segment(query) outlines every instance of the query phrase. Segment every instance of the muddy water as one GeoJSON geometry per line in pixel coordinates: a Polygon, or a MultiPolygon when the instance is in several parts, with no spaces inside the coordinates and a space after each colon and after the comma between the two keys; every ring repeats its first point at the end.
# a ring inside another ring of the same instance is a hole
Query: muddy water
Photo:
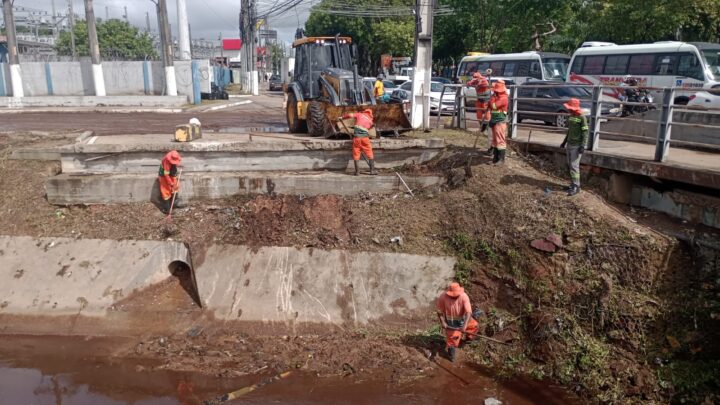
{"type": "MultiPolygon", "coordinates": [[[[127,338],[56,338],[21,336],[0,336],[0,404],[91,404],[95,405],[118,404],[200,404],[224,394],[261,381],[272,374],[263,374],[224,378],[200,374],[163,370],[162,365],[139,359],[121,359],[114,357],[111,348],[119,350],[132,342],[127,338]]],[[[566,404],[581,403],[562,390],[544,383],[521,379],[516,379],[501,383],[492,379],[485,372],[462,365],[452,365],[442,360],[437,365],[427,368],[426,376],[406,381],[397,381],[390,375],[364,373],[362,377],[320,377],[306,372],[296,371],[285,379],[271,383],[231,403],[264,404],[268,403],[293,404],[327,403],[340,404],[445,404],[481,403],[485,398],[494,397],[506,404],[566,404]]]]}

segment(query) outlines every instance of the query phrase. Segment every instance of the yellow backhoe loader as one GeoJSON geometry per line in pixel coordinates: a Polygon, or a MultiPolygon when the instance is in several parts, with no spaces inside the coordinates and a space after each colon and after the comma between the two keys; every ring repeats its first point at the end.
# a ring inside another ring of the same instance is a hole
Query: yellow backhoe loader
{"type": "Polygon", "coordinates": [[[357,65],[353,63],[357,52],[351,38],[338,36],[332,37],[308,37],[302,36],[294,41],[295,55],[294,77],[286,88],[286,116],[290,132],[297,133],[307,132],[312,136],[331,137],[340,133],[347,133],[346,125],[337,126],[337,120],[347,113],[359,111],[369,108],[373,111],[376,133],[381,134],[398,134],[412,129],[401,103],[379,103],[375,100],[372,90],[363,85],[357,73],[357,65]]]}

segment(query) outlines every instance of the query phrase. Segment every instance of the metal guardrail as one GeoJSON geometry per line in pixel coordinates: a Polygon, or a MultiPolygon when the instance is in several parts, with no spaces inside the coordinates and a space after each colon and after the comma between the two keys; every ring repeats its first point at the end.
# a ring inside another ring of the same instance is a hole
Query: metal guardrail
{"type": "MultiPolygon", "coordinates": [[[[547,116],[570,115],[566,113],[560,113],[525,111],[518,110],[518,101],[531,101],[536,103],[566,101],[571,98],[552,98],[554,99],[518,97],[518,88],[532,88],[573,87],[590,89],[592,93],[589,123],[590,132],[587,150],[598,150],[601,134],[625,137],[648,139],[639,135],[602,131],[601,124],[607,117],[602,115],[602,106],[608,104],[623,106],[634,106],[659,110],[660,116],[658,120],[642,119],[631,116],[610,116],[614,120],[623,120],[641,122],[657,122],[657,134],[655,142],[654,160],[658,162],[666,162],[671,143],[679,145],[694,146],[704,145],[695,142],[671,140],[671,130],[673,126],[679,126],[709,129],[717,129],[720,138],[720,125],[712,125],[684,122],[674,122],[672,118],[674,111],[707,114],[720,115],[720,108],[710,108],[706,109],[692,108],[674,103],[676,90],[684,93],[706,91],[705,89],[667,88],[619,86],[606,86],[602,85],[594,86],[565,83],[554,84],[532,85],[534,84],[508,86],[510,93],[509,107],[510,125],[508,134],[510,139],[516,139],[518,127],[539,128],[548,131],[565,132],[567,128],[551,128],[541,125],[518,122],[518,113],[525,115],[540,115],[547,116]],[[633,102],[603,99],[602,95],[608,90],[617,89],[627,90],[633,88],[646,90],[660,95],[661,99],[657,102],[633,102]]],[[[455,103],[452,111],[452,120],[451,127],[461,129],[467,129],[467,122],[480,122],[481,120],[469,117],[467,113],[474,110],[466,105],[467,95],[466,91],[467,85],[459,84],[443,84],[440,101],[446,93],[451,91],[455,93],[455,103]]],[[[439,111],[436,123],[436,129],[440,126],[442,111],[439,111]]]]}

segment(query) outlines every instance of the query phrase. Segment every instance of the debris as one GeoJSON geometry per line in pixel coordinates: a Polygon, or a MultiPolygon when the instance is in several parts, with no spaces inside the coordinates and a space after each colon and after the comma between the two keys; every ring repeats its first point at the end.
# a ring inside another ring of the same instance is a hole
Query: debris
{"type": "Polygon", "coordinates": [[[545,239],[534,239],[530,244],[530,246],[538,250],[550,253],[552,253],[556,252],[557,248],[555,244],[545,239]]]}
{"type": "Polygon", "coordinates": [[[392,243],[395,243],[399,245],[399,246],[403,246],[403,240],[401,236],[397,236],[390,239],[391,244],[392,243]]]}
{"type": "Polygon", "coordinates": [[[376,238],[372,238],[372,240],[374,243],[379,245],[380,243],[379,239],[375,237],[376,238]]]}
{"type": "Polygon", "coordinates": [[[490,398],[486,398],[484,401],[484,405],[502,405],[502,402],[495,398],[491,397],[490,398]]]}
{"type": "Polygon", "coordinates": [[[563,243],[562,238],[561,236],[553,233],[554,234],[547,235],[546,240],[554,244],[556,247],[561,248],[563,247],[563,243]]]}
{"type": "Polygon", "coordinates": [[[414,197],[414,195],[412,191],[404,180],[399,173],[395,172],[395,173],[407,190],[410,195],[414,197]]]}
{"type": "Polygon", "coordinates": [[[676,350],[681,346],[679,342],[675,337],[669,335],[665,337],[673,350],[676,350]]]}
{"type": "Polygon", "coordinates": [[[263,386],[278,380],[285,378],[291,374],[291,371],[287,371],[280,374],[270,377],[259,382],[253,385],[245,387],[240,389],[224,395],[217,399],[205,402],[206,404],[210,404],[226,402],[235,399],[239,398],[239,397],[254,391],[263,386]]]}
{"type": "Polygon", "coordinates": [[[164,337],[160,337],[158,341],[159,345],[163,347],[167,346],[167,339],[164,337]]]}
{"type": "Polygon", "coordinates": [[[202,333],[203,329],[202,327],[198,325],[192,328],[187,332],[187,336],[191,338],[194,338],[198,336],[202,333]]]}

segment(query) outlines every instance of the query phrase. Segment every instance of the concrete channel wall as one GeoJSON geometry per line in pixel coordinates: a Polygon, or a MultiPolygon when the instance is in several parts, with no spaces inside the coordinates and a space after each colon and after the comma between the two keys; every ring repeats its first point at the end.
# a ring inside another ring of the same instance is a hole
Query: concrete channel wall
{"type": "MultiPolygon", "coordinates": [[[[21,64],[21,75],[25,97],[64,96],[94,96],[94,88],[91,64],[88,60],[79,62],[26,62],[21,64]]],[[[153,61],[111,61],[102,63],[107,96],[164,95],[165,87],[163,62],[153,61]]],[[[190,61],[174,61],[178,94],[184,96],[187,101],[193,101],[193,76],[190,61]]],[[[200,92],[210,92],[212,77],[211,67],[208,60],[198,60],[199,71],[196,76],[200,83],[200,92]]],[[[1,64],[0,72],[4,72],[0,77],[0,97],[11,95],[8,64],[1,64]]]]}
{"type": "MultiPolygon", "coordinates": [[[[193,299],[199,298],[205,309],[219,319],[246,321],[281,322],[287,321],[359,325],[374,321],[426,319],[437,296],[453,276],[455,258],[389,253],[352,252],[340,250],[303,249],[291,247],[253,247],[233,245],[210,245],[203,261],[194,271],[197,291],[182,289],[193,299]]],[[[179,261],[189,264],[189,250],[180,242],[54,238],[37,238],[25,236],[0,236],[0,316],[56,316],[81,315],[86,317],[111,319],[118,306],[135,303],[146,312],[153,311],[157,296],[142,292],[171,278],[172,264],[179,261]]]]}
{"type": "Polygon", "coordinates": [[[23,236],[0,236],[0,314],[33,315],[73,315],[81,313],[88,316],[101,316],[117,302],[141,290],[171,277],[169,266],[176,261],[189,263],[189,253],[184,244],[176,242],[100,240],[96,239],[38,238],[23,236]]]}

